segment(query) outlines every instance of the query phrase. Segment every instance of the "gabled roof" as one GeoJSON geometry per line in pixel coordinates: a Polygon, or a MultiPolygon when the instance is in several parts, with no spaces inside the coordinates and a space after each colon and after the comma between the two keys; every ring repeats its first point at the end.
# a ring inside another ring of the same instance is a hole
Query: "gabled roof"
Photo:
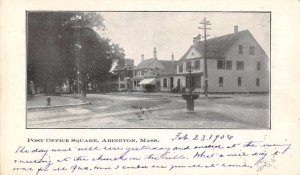
{"type": "Polygon", "coordinates": [[[176,72],[176,63],[178,62],[174,61],[164,60],[160,60],[160,62],[163,66],[165,68],[161,70],[161,75],[175,74],[176,72]]]}
{"type": "MultiPolygon", "coordinates": [[[[235,33],[233,33],[209,39],[206,41],[207,45],[207,50],[208,50],[207,54],[207,58],[209,59],[213,59],[224,58],[224,55],[233,44],[238,40],[246,35],[249,35],[254,38],[249,31],[250,30],[245,30],[235,33]]],[[[191,49],[193,48],[197,49],[200,53],[204,53],[204,42],[202,41],[198,42],[196,42],[192,45],[190,47],[187,52],[183,55],[179,61],[181,61],[185,59],[191,49]]]]}
{"type": "Polygon", "coordinates": [[[155,58],[148,58],[150,59],[146,59],[141,62],[134,68],[135,70],[139,69],[150,68],[157,68],[155,67],[162,69],[176,69],[176,61],[163,60],[159,60],[155,58]],[[156,63],[158,64],[155,64],[156,63]]]}
{"type": "Polygon", "coordinates": [[[160,60],[160,62],[163,66],[165,69],[176,69],[176,61],[162,60],[160,60]]]}
{"type": "Polygon", "coordinates": [[[137,69],[150,68],[150,66],[155,60],[155,58],[148,58],[150,59],[146,59],[140,62],[134,69],[137,69]]]}

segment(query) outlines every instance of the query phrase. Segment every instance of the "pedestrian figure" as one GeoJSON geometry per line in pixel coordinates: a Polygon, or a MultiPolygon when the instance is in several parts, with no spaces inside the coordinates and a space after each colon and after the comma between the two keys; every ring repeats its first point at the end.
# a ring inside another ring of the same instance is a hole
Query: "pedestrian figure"
{"type": "Polygon", "coordinates": [[[51,99],[48,95],[47,100],[47,106],[51,106],[51,99]]]}
{"type": "Polygon", "coordinates": [[[144,111],[142,106],[139,107],[139,112],[137,113],[138,117],[140,120],[145,120],[141,117],[143,117],[145,113],[145,111],[144,111]]]}
{"type": "Polygon", "coordinates": [[[28,94],[28,99],[31,100],[32,96],[32,89],[31,91],[29,84],[27,88],[27,94],[28,92],[27,96],[28,94]]]}
{"type": "Polygon", "coordinates": [[[29,88],[30,86],[31,94],[34,95],[35,94],[33,81],[30,81],[29,88]]]}

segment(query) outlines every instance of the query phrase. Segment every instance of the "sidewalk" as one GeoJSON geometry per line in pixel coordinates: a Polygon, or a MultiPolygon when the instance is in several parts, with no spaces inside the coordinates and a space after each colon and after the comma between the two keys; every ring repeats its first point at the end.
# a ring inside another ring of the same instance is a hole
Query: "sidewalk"
{"type": "MultiPolygon", "coordinates": [[[[137,96],[145,96],[143,97],[152,96],[169,97],[182,97],[182,94],[180,93],[161,92],[150,92],[152,93],[144,92],[110,92],[105,94],[112,95],[121,95],[126,96],[130,95],[137,96]]],[[[208,98],[230,98],[234,96],[241,95],[241,94],[212,94],[208,94],[208,98]]],[[[200,94],[199,97],[200,98],[205,98],[204,94],[200,94]]],[[[243,95],[248,95],[246,94],[242,94],[243,95]]]]}
{"type": "Polygon", "coordinates": [[[71,98],[72,97],[56,96],[49,96],[51,98],[51,105],[49,106],[47,106],[47,98],[48,96],[42,95],[37,95],[39,96],[34,96],[29,100],[27,100],[27,109],[45,108],[57,107],[64,106],[71,106],[87,104],[87,103],[79,99],[71,98]]]}
{"type": "Polygon", "coordinates": [[[181,97],[182,95],[178,93],[174,93],[162,92],[110,92],[112,93],[108,93],[106,94],[119,95],[132,95],[147,96],[161,96],[176,97],[181,97]]]}

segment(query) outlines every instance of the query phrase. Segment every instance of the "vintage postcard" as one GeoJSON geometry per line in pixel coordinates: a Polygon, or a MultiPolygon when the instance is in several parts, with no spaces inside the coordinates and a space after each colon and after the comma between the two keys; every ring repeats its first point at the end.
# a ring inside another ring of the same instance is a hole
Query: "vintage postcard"
{"type": "Polygon", "coordinates": [[[300,160],[299,119],[297,106],[299,102],[297,93],[298,85],[296,58],[299,53],[299,1],[292,1],[288,4],[278,0],[277,5],[269,1],[243,4],[236,1],[228,2],[203,3],[192,1],[190,5],[179,1],[162,3],[130,1],[122,2],[92,1],[87,4],[81,1],[76,4],[70,1],[62,1],[60,5],[49,1],[42,2],[34,1],[3,1],[1,5],[1,48],[1,174],[43,175],[70,174],[215,174],[221,173],[240,174],[299,174],[300,170],[296,165],[300,160]]]}
{"type": "Polygon", "coordinates": [[[27,122],[27,128],[171,128],[175,129],[182,128],[270,129],[271,118],[270,113],[270,62],[271,12],[206,12],[194,11],[190,12],[178,11],[100,11],[27,11],[27,122]],[[230,18],[232,21],[225,23],[220,22],[230,18]],[[178,22],[182,27],[178,29],[178,22]]]}

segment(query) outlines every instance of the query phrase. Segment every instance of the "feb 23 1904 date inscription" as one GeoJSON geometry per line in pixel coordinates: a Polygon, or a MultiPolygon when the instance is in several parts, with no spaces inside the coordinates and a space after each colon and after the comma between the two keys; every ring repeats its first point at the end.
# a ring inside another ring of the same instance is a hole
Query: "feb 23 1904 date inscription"
{"type": "Polygon", "coordinates": [[[56,139],[48,138],[44,139],[40,138],[29,138],[28,137],[27,142],[31,142],[44,143],[42,142],[51,143],[123,143],[127,142],[132,143],[132,142],[137,143],[139,142],[144,143],[159,142],[159,140],[157,139],[149,138],[145,138],[133,139],[135,138],[129,139],[116,139],[112,138],[94,139],[80,139],[76,138],[66,139],[56,139]]]}
{"type": "Polygon", "coordinates": [[[292,145],[286,140],[279,142],[269,141],[266,136],[259,138],[240,138],[233,135],[215,134],[194,134],[179,132],[174,134],[167,139],[160,142],[156,139],[134,139],[134,142],[125,142],[122,138],[119,142],[107,141],[100,139],[75,140],[69,139],[48,139],[37,141],[31,139],[27,140],[28,142],[15,148],[15,158],[12,163],[12,171],[16,174],[54,174],[58,172],[65,174],[80,174],[103,173],[107,172],[116,173],[120,173],[125,171],[154,170],[160,169],[161,172],[172,172],[187,169],[203,169],[210,170],[215,168],[232,169],[247,169],[248,171],[259,172],[269,170],[280,165],[276,164],[279,159],[283,159],[291,153],[292,145]],[[55,144],[44,144],[44,142],[55,142],[55,144]],[[59,142],[63,144],[56,144],[59,142]]]}

